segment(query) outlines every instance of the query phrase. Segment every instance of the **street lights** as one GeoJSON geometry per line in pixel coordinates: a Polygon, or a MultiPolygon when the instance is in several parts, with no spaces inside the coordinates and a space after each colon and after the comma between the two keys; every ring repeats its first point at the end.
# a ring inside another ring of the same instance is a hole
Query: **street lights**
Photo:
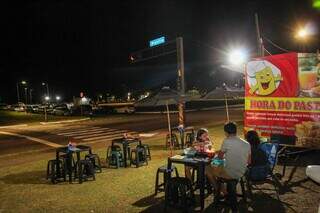
{"type": "Polygon", "coordinates": [[[20,98],[19,87],[20,84],[25,85],[27,84],[27,82],[23,80],[24,81],[18,82],[16,83],[17,93],[17,98],[18,104],[20,102],[20,98]]]}
{"type": "Polygon", "coordinates": [[[312,23],[308,23],[306,24],[298,27],[295,33],[295,39],[296,39],[301,42],[303,52],[304,51],[306,51],[306,47],[307,43],[312,42],[312,40],[313,36],[317,33],[317,29],[315,25],[312,23]]]}
{"type": "Polygon", "coordinates": [[[61,97],[60,96],[56,96],[56,100],[57,102],[60,101],[61,97]]]}
{"type": "Polygon", "coordinates": [[[228,60],[230,64],[234,66],[238,66],[244,64],[248,58],[247,52],[243,49],[235,49],[231,51],[230,51],[228,56],[228,60]]]}

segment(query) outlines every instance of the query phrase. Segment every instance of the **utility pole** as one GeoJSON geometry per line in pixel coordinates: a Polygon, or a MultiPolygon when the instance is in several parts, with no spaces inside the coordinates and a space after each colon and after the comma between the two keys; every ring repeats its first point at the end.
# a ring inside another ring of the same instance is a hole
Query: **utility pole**
{"type": "Polygon", "coordinates": [[[259,20],[258,15],[259,14],[255,13],[255,21],[256,27],[257,37],[258,51],[258,55],[260,56],[264,56],[264,49],[263,40],[261,36],[259,24],[259,20]]]}
{"type": "Polygon", "coordinates": [[[33,89],[30,88],[29,91],[29,101],[31,105],[32,103],[32,93],[33,89]]]}
{"type": "Polygon", "coordinates": [[[20,102],[20,98],[19,87],[19,83],[16,83],[17,91],[17,99],[18,103],[17,101],[18,104],[20,102]]]}
{"type": "MultiPolygon", "coordinates": [[[[178,37],[176,40],[177,50],[177,64],[178,72],[177,89],[180,93],[183,98],[185,95],[185,85],[184,66],[184,58],[183,43],[183,39],[182,37],[178,37]]],[[[184,101],[182,100],[180,100],[178,105],[179,115],[179,125],[181,125],[184,127],[185,122],[184,109],[184,101]]]]}
{"type": "Polygon", "coordinates": [[[25,92],[25,104],[27,104],[28,94],[27,93],[27,89],[29,88],[26,87],[24,88],[25,92]]]}

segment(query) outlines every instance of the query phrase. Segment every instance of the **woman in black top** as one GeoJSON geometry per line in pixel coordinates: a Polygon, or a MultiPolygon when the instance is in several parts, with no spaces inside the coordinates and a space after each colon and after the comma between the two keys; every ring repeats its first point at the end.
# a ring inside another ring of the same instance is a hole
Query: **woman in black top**
{"type": "Polygon", "coordinates": [[[252,167],[257,166],[262,166],[267,164],[267,157],[265,152],[259,148],[260,143],[260,139],[257,132],[253,130],[251,130],[247,132],[246,137],[247,143],[248,141],[251,147],[251,162],[250,166],[252,167]]]}

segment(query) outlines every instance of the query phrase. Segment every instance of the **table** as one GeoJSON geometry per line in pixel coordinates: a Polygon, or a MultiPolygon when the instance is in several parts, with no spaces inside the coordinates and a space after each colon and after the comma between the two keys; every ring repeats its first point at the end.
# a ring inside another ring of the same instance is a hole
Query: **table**
{"type": "MultiPolygon", "coordinates": [[[[200,203],[201,209],[202,211],[204,209],[205,189],[205,166],[209,164],[210,164],[210,160],[207,158],[187,158],[186,156],[182,156],[185,158],[181,159],[173,157],[170,157],[169,156],[167,165],[170,170],[173,163],[179,164],[183,164],[186,166],[194,167],[198,168],[199,176],[198,175],[199,179],[200,199],[200,203]]],[[[166,207],[168,202],[168,198],[167,197],[168,193],[166,190],[165,195],[165,209],[166,207]]],[[[169,183],[171,179],[171,174],[170,172],[166,174],[168,175],[167,179],[167,183],[169,183]]],[[[167,191],[167,186],[166,189],[167,191]]]]}
{"type": "MultiPolygon", "coordinates": [[[[71,147],[73,148],[68,149],[68,146],[56,148],[56,160],[59,161],[60,155],[60,153],[66,154],[67,156],[67,166],[69,169],[68,168],[69,181],[71,184],[72,180],[72,156],[75,152],[77,158],[76,165],[80,160],[80,156],[81,152],[85,152],[86,151],[90,153],[88,154],[92,154],[92,150],[91,147],[84,145],[78,145],[75,147],[71,147]]],[[[57,164],[57,176],[60,177],[61,177],[59,164],[57,164]]],[[[75,171],[75,176],[77,176],[77,167],[75,171]]]]}
{"type": "Polygon", "coordinates": [[[282,171],[282,177],[284,177],[286,172],[286,169],[289,157],[293,155],[296,155],[294,161],[296,164],[293,168],[291,172],[287,181],[285,182],[290,182],[298,166],[298,164],[297,162],[300,158],[300,154],[301,154],[313,151],[318,149],[320,148],[312,148],[301,146],[295,145],[283,144],[279,143],[280,148],[281,147],[278,152],[278,157],[284,157],[284,159],[282,171]],[[291,148],[300,149],[298,150],[290,150],[290,148],[291,148]]]}
{"type": "Polygon", "coordinates": [[[136,144],[142,145],[141,140],[138,138],[120,138],[112,140],[112,146],[116,145],[114,144],[118,144],[122,145],[122,148],[124,160],[124,167],[127,167],[127,157],[128,155],[130,160],[130,149],[129,145],[133,143],[138,143],[136,144]]]}

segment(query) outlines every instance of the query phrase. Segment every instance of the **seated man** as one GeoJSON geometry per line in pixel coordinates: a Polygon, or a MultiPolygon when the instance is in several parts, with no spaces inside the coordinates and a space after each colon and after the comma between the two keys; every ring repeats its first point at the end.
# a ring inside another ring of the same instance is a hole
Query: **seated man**
{"type": "MultiPolygon", "coordinates": [[[[224,125],[224,130],[226,137],[223,142],[221,149],[218,153],[218,157],[221,159],[225,159],[225,166],[218,166],[208,165],[206,168],[206,174],[210,182],[217,188],[216,178],[219,177],[227,179],[238,179],[243,176],[246,171],[247,166],[250,162],[250,144],[237,136],[237,127],[235,123],[231,122],[224,125]]],[[[221,192],[226,194],[226,190],[225,187],[222,187],[221,192]]]]}

